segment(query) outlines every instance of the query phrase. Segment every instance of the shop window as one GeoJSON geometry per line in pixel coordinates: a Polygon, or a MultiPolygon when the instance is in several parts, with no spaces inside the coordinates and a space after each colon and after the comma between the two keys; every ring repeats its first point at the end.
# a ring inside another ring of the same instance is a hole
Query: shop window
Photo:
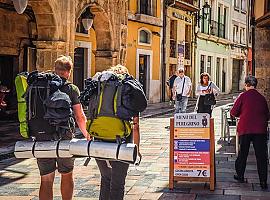
{"type": "Polygon", "coordinates": [[[176,41],[177,39],[177,20],[171,20],[170,25],[170,57],[176,58],[176,51],[177,45],[176,47],[177,43],[176,41]]]}

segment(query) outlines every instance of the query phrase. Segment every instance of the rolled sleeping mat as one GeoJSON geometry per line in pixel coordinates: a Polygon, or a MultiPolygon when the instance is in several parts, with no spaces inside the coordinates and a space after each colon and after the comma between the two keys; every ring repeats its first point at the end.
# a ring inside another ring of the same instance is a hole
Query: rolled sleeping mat
{"type": "Polygon", "coordinates": [[[89,157],[89,146],[91,141],[89,141],[85,139],[73,139],[70,141],[69,152],[69,153],[75,156],[89,157]]]}
{"type": "Polygon", "coordinates": [[[57,150],[58,157],[63,158],[69,158],[73,157],[72,153],[71,155],[69,151],[70,147],[70,144],[71,140],[60,140],[58,146],[58,152],[57,150]]]}
{"type": "Polygon", "coordinates": [[[130,143],[124,143],[120,145],[118,155],[118,160],[121,161],[126,162],[131,164],[135,164],[135,163],[137,159],[138,153],[138,149],[136,144],[130,143]]]}
{"type": "Polygon", "coordinates": [[[35,141],[17,141],[15,145],[14,154],[16,158],[34,158],[33,151],[35,145],[35,141]]]}
{"type": "Polygon", "coordinates": [[[90,142],[89,152],[89,156],[91,157],[108,160],[117,160],[117,154],[119,145],[117,143],[107,142],[95,141],[91,141],[93,142],[90,142]]]}
{"type": "Polygon", "coordinates": [[[34,157],[37,158],[59,158],[57,157],[64,158],[69,158],[73,156],[69,152],[70,140],[61,140],[57,141],[37,141],[34,148],[34,157]]]}
{"type": "Polygon", "coordinates": [[[120,145],[117,143],[98,141],[88,141],[85,139],[72,139],[70,143],[70,146],[69,153],[75,156],[80,156],[97,158],[107,160],[117,160],[133,164],[136,162],[137,157],[138,153],[137,146],[136,144],[130,143],[126,144],[126,143],[120,145]]]}
{"type": "Polygon", "coordinates": [[[15,150],[14,153],[16,158],[55,158],[59,157],[64,158],[68,158],[74,156],[69,153],[69,146],[70,140],[61,140],[59,141],[20,141],[16,142],[15,146],[15,150]]]}

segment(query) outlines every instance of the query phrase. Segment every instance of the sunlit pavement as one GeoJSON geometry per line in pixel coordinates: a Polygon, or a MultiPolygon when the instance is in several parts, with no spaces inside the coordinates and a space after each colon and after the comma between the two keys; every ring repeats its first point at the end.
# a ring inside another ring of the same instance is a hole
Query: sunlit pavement
{"type": "MultiPolygon", "coordinates": [[[[235,155],[235,145],[233,137],[230,145],[220,140],[220,127],[221,123],[220,114],[220,107],[214,109],[213,116],[215,120],[216,152],[217,183],[215,192],[209,191],[209,184],[203,183],[198,183],[178,182],[175,189],[171,192],[168,188],[169,158],[169,130],[165,128],[169,123],[170,113],[160,117],[141,119],[140,123],[141,137],[141,144],[140,149],[143,156],[143,159],[139,167],[130,166],[129,172],[126,181],[126,191],[125,200],[154,199],[169,199],[190,200],[195,199],[240,200],[263,200],[270,199],[270,190],[266,191],[262,191],[258,183],[259,181],[257,172],[256,161],[253,150],[250,154],[245,176],[247,179],[247,183],[238,183],[233,179],[235,155]]],[[[40,179],[35,159],[18,160],[13,158],[0,161],[0,200],[31,199],[38,199],[38,194],[40,179]]],[[[93,158],[87,167],[83,166],[85,158],[76,159],[76,166],[74,171],[75,181],[74,199],[80,200],[87,199],[98,199],[99,194],[100,178],[99,172],[93,158]]],[[[54,186],[54,199],[61,199],[59,174],[57,174],[54,186]]]]}

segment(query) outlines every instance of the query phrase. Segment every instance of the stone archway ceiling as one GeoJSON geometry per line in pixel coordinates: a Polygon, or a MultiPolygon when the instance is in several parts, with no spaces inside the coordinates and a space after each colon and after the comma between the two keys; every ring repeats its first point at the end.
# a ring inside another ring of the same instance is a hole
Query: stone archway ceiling
{"type": "Polygon", "coordinates": [[[56,22],[56,18],[60,21],[61,18],[56,17],[56,14],[55,10],[57,9],[57,5],[54,1],[50,0],[29,0],[29,4],[32,8],[34,12],[36,19],[38,34],[38,40],[45,40],[43,41],[50,40],[58,40],[59,38],[59,26],[56,22]]]}
{"type": "MultiPolygon", "coordinates": [[[[89,0],[83,0],[81,1],[77,1],[76,12],[76,21],[85,9],[85,8],[89,6],[91,11],[91,13],[95,15],[93,23],[93,26],[96,33],[97,49],[97,51],[104,51],[102,52],[106,54],[108,53],[114,49],[113,31],[112,24],[110,17],[110,13],[108,12],[109,8],[108,1],[102,0],[95,0],[97,1],[89,0]],[[106,53],[104,52],[109,51],[106,53]]],[[[109,56],[113,56],[111,55],[106,55],[109,56]]]]}

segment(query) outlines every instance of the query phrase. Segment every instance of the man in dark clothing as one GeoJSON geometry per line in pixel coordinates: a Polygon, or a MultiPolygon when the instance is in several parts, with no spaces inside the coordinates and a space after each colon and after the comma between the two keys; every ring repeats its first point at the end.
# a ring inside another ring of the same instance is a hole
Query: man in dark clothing
{"type": "MultiPolygon", "coordinates": [[[[41,179],[41,183],[39,193],[39,200],[53,200],[53,186],[55,175],[55,170],[58,169],[58,171],[61,175],[61,192],[63,200],[71,200],[73,195],[73,191],[74,185],[73,178],[74,158],[38,158],[37,162],[40,173],[41,179]]],[[[78,98],[80,94],[78,87],[73,84],[63,85],[68,87],[61,88],[62,92],[66,93],[70,98],[75,119],[80,129],[84,136],[88,139],[89,135],[86,129],[86,118],[83,111],[82,106],[78,98]]],[[[72,70],[73,64],[71,58],[67,56],[60,56],[55,62],[55,73],[61,77],[65,82],[69,78],[72,70]]],[[[67,133],[65,137],[61,136],[65,139],[72,139],[72,133],[67,133]]]]}
{"type": "Polygon", "coordinates": [[[172,74],[174,75],[170,76],[166,83],[167,85],[167,94],[169,97],[170,101],[173,101],[173,94],[172,90],[174,85],[174,82],[177,76],[176,74],[172,74]]]}
{"type": "Polygon", "coordinates": [[[246,166],[247,157],[249,152],[250,143],[252,141],[255,152],[260,183],[262,189],[267,189],[268,158],[267,151],[267,128],[269,116],[269,111],[266,99],[256,89],[257,83],[257,79],[253,76],[248,76],[245,80],[245,92],[241,93],[237,99],[230,113],[232,116],[240,118],[237,128],[237,134],[238,132],[240,146],[238,156],[235,163],[236,175],[234,175],[234,179],[238,180],[240,182],[244,182],[244,174],[246,166]]]}

